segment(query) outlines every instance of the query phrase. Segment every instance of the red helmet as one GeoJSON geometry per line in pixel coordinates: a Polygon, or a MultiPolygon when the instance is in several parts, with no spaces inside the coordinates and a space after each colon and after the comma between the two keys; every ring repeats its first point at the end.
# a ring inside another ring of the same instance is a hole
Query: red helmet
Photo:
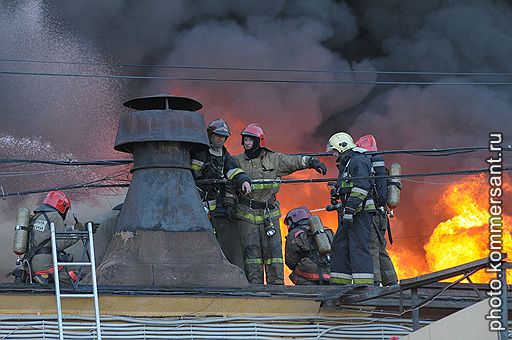
{"type": "Polygon", "coordinates": [[[377,144],[376,140],[373,135],[365,135],[361,137],[355,142],[355,143],[357,147],[363,148],[369,151],[377,151],[377,144]]]}
{"type": "Polygon", "coordinates": [[[260,142],[260,147],[265,147],[266,145],[265,137],[265,133],[262,126],[259,124],[255,123],[251,123],[242,131],[241,135],[244,136],[249,136],[259,138],[260,142]]]}
{"type": "Polygon", "coordinates": [[[289,226],[300,221],[301,220],[309,218],[312,214],[308,208],[304,206],[300,206],[289,211],[286,216],[284,220],[284,223],[289,226]]]}
{"type": "Polygon", "coordinates": [[[71,206],[71,202],[69,198],[61,191],[56,190],[48,193],[44,200],[43,199],[43,204],[46,204],[53,207],[58,210],[61,214],[65,214],[67,211],[71,206]]]}
{"type": "Polygon", "coordinates": [[[231,136],[230,135],[230,131],[229,127],[226,122],[222,119],[216,119],[214,120],[208,124],[207,131],[209,136],[214,133],[215,134],[227,137],[231,136]]]}

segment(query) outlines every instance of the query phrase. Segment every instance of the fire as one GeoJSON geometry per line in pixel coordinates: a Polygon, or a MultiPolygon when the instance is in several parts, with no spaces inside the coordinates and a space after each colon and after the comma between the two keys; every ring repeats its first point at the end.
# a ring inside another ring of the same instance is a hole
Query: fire
{"type": "MultiPolygon", "coordinates": [[[[488,226],[489,222],[488,201],[488,185],[485,176],[478,177],[456,183],[446,190],[443,196],[443,204],[454,213],[454,217],[438,224],[424,248],[427,255],[427,261],[432,272],[487,257],[489,253],[489,235],[488,226]]],[[[503,252],[510,252],[512,248],[510,216],[503,215],[503,252]]],[[[473,275],[474,281],[481,282],[487,282],[491,277],[483,272],[473,275]]]]}
{"type": "MultiPolygon", "coordinates": [[[[423,253],[419,255],[405,248],[394,249],[390,252],[400,278],[402,279],[440,270],[488,257],[489,253],[489,239],[488,184],[485,176],[476,176],[463,179],[449,186],[444,192],[434,213],[446,212],[451,216],[437,225],[423,246],[426,259],[422,260],[423,253]]],[[[512,225],[510,216],[503,215],[503,252],[511,253],[512,246],[511,237],[512,225]]],[[[488,282],[491,276],[482,271],[472,276],[473,282],[488,282]]],[[[429,230],[427,225],[423,230],[429,230]]]]}

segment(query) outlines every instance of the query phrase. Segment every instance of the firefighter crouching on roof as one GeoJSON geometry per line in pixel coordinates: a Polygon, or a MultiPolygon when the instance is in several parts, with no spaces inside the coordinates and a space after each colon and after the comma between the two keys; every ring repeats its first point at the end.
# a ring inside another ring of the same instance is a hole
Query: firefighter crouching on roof
{"type": "Polygon", "coordinates": [[[364,150],[357,148],[349,134],[340,131],[331,137],[326,149],[332,151],[337,158],[337,166],[339,170],[339,175],[333,199],[340,199],[341,203],[335,205],[338,211],[339,219],[338,229],[333,239],[331,255],[331,284],[373,284],[374,280],[372,259],[369,247],[372,219],[376,210],[371,191],[371,185],[369,177],[371,172],[371,162],[369,157],[363,154],[364,150]]]}
{"type": "MultiPolygon", "coordinates": [[[[282,252],[281,235],[279,223],[280,211],[276,195],[279,191],[280,183],[252,183],[252,193],[247,197],[237,195],[237,203],[236,216],[241,233],[244,256],[244,265],[247,278],[250,283],[264,283],[264,267],[267,284],[284,284],[284,270],[282,252]]],[[[312,168],[323,175],[326,175],[326,166],[315,157],[305,156],[288,155],[272,151],[266,148],[266,142],[264,130],[259,124],[249,124],[242,132],[242,144],[245,149],[244,153],[236,156],[241,168],[247,173],[252,180],[277,180],[298,170],[312,168]]]]}
{"type": "MultiPolygon", "coordinates": [[[[387,211],[388,187],[387,178],[376,178],[372,184],[375,204],[378,211],[373,218],[372,222],[370,246],[370,251],[372,255],[374,269],[375,285],[389,286],[398,283],[398,278],[393,263],[386,249],[386,240],[385,235],[387,229],[390,243],[392,243],[391,233],[387,211]]],[[[372,155],[371,157],[373,174],[377,176],[388,175],[384,159],[381,155],[372,155]]],[[[355,144],[359,147],[369,151],[377,151],[377,142],[373,135],[365,135],[358,139],[355,144]]]]}
{"type": "Polygon", "coordinates": [[[235,212],[235,193],[240,192],[248,195],[251,191],[251,180],[240,167],[237,160],[230,154],[224,145],[230,134],[230,128],[223,119],[216,119],[208,124],[207,131],[210,143],[210,148],[196,147],[191,150],[191,168],[195,180],[216,179],[227,179],[234,192],[226,195],[226,185],[220,184],[199,184],[198,188],[204,204],[209,212],[209,216],[216,233],[218,241],[228,261],[243,268],[240,234],[236,226],[231,223],[227,222],[225,218],[233,223],[235,212]]]}
{"type": "MultiPolygon", "coordinates": [[[[85,231],[86,227],[81,223],[77,222],[74,226],[67,226],[64,222],[67,213],[71,206],[71,201],[62,191],[51,191],[45,198],[42,205],[34,210],[34,214],[30,219],[30,224],[28,238],[28,250],[25,254],[24,258],[24,262],[29,264],[28,272],[33,282],[44,285],[53,282],[54,271],[52,258],[51,235],[50,224],[54,223],[56,233],[71,232],[78,230],[85,231]]],[[[56,239],[58,259],[59,262],[72,262],[72,255],[64,251],[80,239],[72,236],[62,239],[56,239]]],[[[64,283],[68,283],[75,282],[77,278],[75,272],[68,267],[59,267],[59,278],[64,283]]]]}
{"type": "Polygon", "coordinates": [[[289,277],[294,284],[299,285],[316,285],[329,284],[330,274],[330,256],[329,258],[330,247],[333,237],[332,229],[324,228],[320,220],[317,216],[313,216],[307,207],[302,206],[297,208],[290,210],[284,219],[284,223],[288,226],[289,232],[286,238],[285,253],[285,263],[292,271],[289,277]]]}

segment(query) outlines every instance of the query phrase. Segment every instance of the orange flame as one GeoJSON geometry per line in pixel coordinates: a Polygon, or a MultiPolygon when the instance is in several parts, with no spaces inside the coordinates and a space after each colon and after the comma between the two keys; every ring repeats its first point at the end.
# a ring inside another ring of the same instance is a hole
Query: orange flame
{"type": "MultiPolygon", "coordinates": [[[[423,247],[425,251],[426,266],[422,264],[421,256],[409,253],[406,249],[392,250],[391,255],[401,279],[449,268],[489,256],[489,200],[488,193],[489,187],[485,176],[477,176],[464,179],[449,186],[444,192],[437,211],[447,211],[452,217],[438,224],[423,247]]],[[[510,216],[503,215],[503,252],[510,253],[512,246],[511,237],[512,225],[510,216]]],[[[488,282],[492,276],[482,271],[472,276],[473,282],[488,282]]]]}

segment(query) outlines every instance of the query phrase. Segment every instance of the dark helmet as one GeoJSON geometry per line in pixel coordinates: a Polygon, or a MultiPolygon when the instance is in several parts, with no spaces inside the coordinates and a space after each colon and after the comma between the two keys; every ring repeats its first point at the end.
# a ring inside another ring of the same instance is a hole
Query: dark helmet
{"type": "Polygon", "coordinates": [[[290,227],[294,224],[304,219],[308,219],[312,215],[310,211],[307,207],[303,206],[300,206],[289,211],[286,216],[284,220],[284,223],[290,227]]]}
{"type": "Polygon", "coordinates": [[[208,124],[207,131],[209,137],[213,134],[221,135],[222,136],[229,137],[230,135],[230,131],[229,127],[226,122],[222,119],[215,119],[208,124]]]}
{"type": "MultiPolygon", "coordinates": [[[[259,124],[255,123],[251,123],[242,131],[241,135],[244,136],[255,137],[259,139],[259,143],[260,147],[265,147],[266,145],[265,133],[262,126],[259,124]]],[[[243,140],[242,143],[243,145],[243,140]]]]}

